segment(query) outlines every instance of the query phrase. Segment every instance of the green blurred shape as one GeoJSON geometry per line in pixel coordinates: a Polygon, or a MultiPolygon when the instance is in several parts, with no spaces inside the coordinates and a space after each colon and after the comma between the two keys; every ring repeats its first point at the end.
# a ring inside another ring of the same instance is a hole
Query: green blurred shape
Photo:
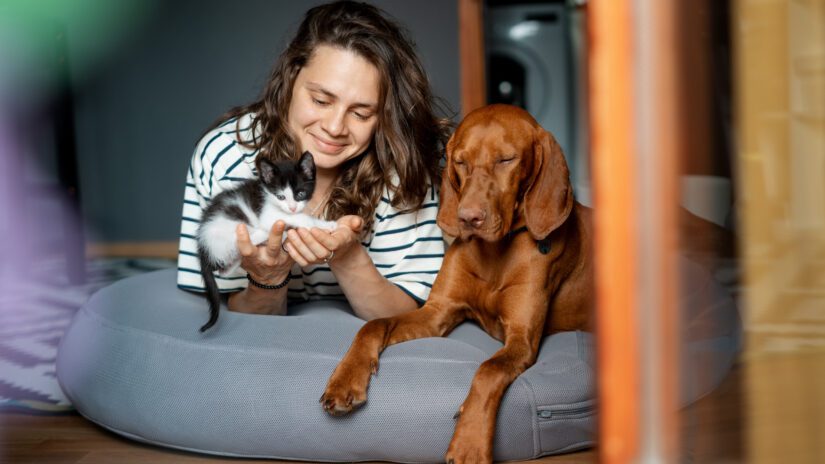
{"type": "Polygon", "coordinates": [[[76,81],[83,79],[128,40],[131,35],[136,34],[160,3],[155,0],[0,0],[0,92],[11,90],[40,89],[50,86],[54,80],[62,78],[60,70],[70,69],[72,79],[76,81]],[[69,69],[64,64],[67,60],[71,64],[69,69]]]}

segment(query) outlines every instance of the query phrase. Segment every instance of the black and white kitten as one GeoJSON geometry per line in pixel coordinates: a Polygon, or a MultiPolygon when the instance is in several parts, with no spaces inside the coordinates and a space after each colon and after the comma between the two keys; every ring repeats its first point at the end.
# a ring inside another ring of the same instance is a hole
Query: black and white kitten
{"type": "Polygon", "coordinates": [[[288,228],[318,228],[334,230],[337,223],[316,218],[301,212],[315,191],[316,169],[312,155],[305,151],[297,162],[287,161],[271,162],[265,159],[261,159],[259,178],[246,180],[232,189],[226,190],[214,197],[203,213],[197,233],[198,257],[209,303],[209,320],[200,330],[205,331],[217,322],[220,305],[220,294],[213,272],[226,273],[237,268],[240,263],[240,254],[236,242],[236,229],[239,223],[246,223],[251,242],[256,245],[266,242],[275,221],[284,221],[288,228]]]}

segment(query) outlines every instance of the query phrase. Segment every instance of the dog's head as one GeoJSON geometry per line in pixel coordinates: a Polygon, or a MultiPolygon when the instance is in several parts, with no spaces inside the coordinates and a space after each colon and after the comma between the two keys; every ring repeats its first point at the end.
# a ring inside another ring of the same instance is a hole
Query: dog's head
{"type": "Polygon", "coordinates": [[[442,183],[440,197],[441,204],[437,219],[440,227],[448,234],[466,240],[473,236],[489,241],[500,241],[522,217],[530,233],[537,240],[542,240],[566,220],[573,206],[573,197],[568,168],[560,147],[552,135],[546,131],[523,109],[506,105],[491,105],[473,111],[464,118],[447,144],[447,161],[442,183]]]}

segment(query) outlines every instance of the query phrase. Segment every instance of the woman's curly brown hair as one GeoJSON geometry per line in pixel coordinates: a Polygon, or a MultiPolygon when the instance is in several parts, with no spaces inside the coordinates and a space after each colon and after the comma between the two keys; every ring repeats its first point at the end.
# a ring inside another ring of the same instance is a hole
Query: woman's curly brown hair
{"type": "Polygon", "coordinates": [[[449,120],[436,117],[434,111],[436,104],[425,72],[407,32],[378,8],[365,3],[349,1],[338,1],[309,9],[290,44],[278,59],[261,98],[256,102],[233,109],[222,117],[221,121],[249,113],[253,115],[252,132],[260,137],[244,143],[247,147],[259,150],[255,163],[264,157],[272,160],[297,159],[300,153],[289,127],[287,117],[295,81],[299,72],[309,61],[318,46],[325,45],[353,51],[375,66],[380,74],[378,121],[372,143],[365,152],[345,162],[341,167],[324,210],[324,216],[333,220],[349,213],[363,218],[368,232],[377,205],[385,188],[389,189],[394,207],[405,212],[415,211],[423,204],[430,184],[440,186],[440,159],[450,128],[449,120]]]}

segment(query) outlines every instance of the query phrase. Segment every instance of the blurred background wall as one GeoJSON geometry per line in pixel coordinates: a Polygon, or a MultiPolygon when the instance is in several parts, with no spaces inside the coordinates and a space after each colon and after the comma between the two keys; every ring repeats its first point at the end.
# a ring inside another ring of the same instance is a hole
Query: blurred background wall
{"type": "MultiPolygon", "coordinates": [[[[231,4],[215,0],[185,0],[170,2],[147,0],[79,0],[68,2],[47,0],[35,2],[11,1],[0,6],[18,27],[7,47],[25,42],[35,45],[15,53],[21,62],[12,89],[27,125],[27,140],[36,142],[24,157],[30,166],[28,177],[47,183],[55,174],[58,158],[51,140],[54,111],[31,112],[47,100],[64,78],[69,79],[77,163],[77,187],[87,243],[135,242],[175,242],[178,237],[185,173],[196,142],[206,127],[231,107],[249,102],[258,96],[276,58],[291,37],[307,9],[322,2],[311,0],[278,1],[248,0],[231,4]],[[55,58],[68,67],[66,74],[54,68],[55,58]]],[[[459,110],[457,10],[455,2],[382,0],[373,2],[407,26],[417,46],[435,91],[456,114],[459,110]]],[[[48,216],[49,209],[37,213],[48,216]]]]}

